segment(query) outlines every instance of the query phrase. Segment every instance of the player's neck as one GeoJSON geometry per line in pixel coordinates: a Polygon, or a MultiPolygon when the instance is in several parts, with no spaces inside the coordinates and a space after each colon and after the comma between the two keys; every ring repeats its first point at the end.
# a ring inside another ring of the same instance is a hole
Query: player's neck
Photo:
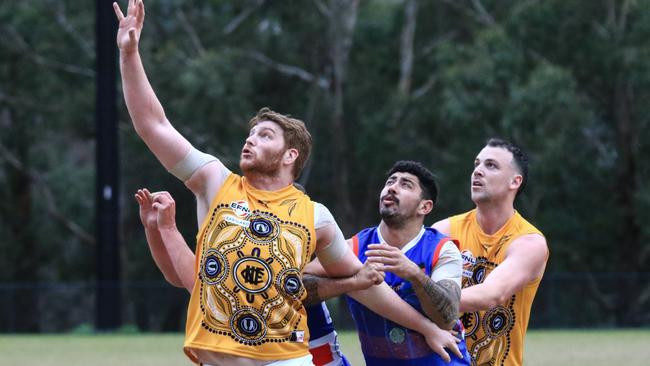
{"type": "Polygon", "coordinates": [[[495,204],[477,204],[477,209],[476,213],[477,221],[483,232],[488,235],[492,235],[501,229],[515,213],[515,211],[512,202],[505,201],[495,204]]]}
{"type": "Polygon", "coordinates": [[[419,234],[424,224],[420,221],[415,221],[405,223],[405,225],[398,228],[391,227],[383,221],[380,223],[379,228],[382,238],[385,240],[387,244],[401,249],[405,245],[415,238],[419,234]]]}
{"type": "Polygon", "coordinates": [[[273,175],[254,173],[246,173],[245,177],[249,185],[258,190],[267,191],[276,191],[284,188],[290,185],[294,182],[292,175],[279,173],[277,175],[273,175]]]}

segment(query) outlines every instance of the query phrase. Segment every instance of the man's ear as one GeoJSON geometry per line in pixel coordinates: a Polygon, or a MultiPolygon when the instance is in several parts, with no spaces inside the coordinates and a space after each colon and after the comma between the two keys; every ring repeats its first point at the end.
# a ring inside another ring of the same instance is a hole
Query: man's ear
{"type": "Polygon", "coordinates": [[[299,153],[297,149],[293,148],[288,148],[285,152],[283,156],[283,162],[285,165],[289,165],[295,162],[299,155],[299,153]]]}
{"type": "Polygon", "coordinates": [[[432,200],[422,200],[419,207],[418,211],[421,215],[425,216],[431,212],[433,208],[434,205],[432,200]]]}
{"type": "Polygon", "coordinates": [[[514,190],[518,190],[521,186],[523,182],[523,176],[519,174],[516,174],[512,179],[510,184],[510,188],[514,190]]]}

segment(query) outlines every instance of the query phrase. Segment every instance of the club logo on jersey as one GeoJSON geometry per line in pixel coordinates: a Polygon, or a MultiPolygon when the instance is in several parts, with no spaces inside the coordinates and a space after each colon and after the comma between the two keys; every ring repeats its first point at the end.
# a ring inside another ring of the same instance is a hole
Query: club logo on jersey
{"type": "Polygon", "coordinates": [[[261,237],[266,237],[270,235],[273,230],[272,226],[269,221],[263,218],[256,218],[250,222],[250,227],[252,231],[256,236],[261,237]]]}
{"type": "Polygon", "coordinates": [[[511,310],[503,306],[498,306],[485,313],[483,321],[483,326],[488,336],[494,338],[499,337],[509,332],[512,328],[514,324],[514,315],[511,310]]]}
{"type": "Polygon", "coordinates": [[[466,250],[461,251],[461,255],[463,262],[463,277],[467,277],[470,278],[472,277],[473,269],[476,263],[476,259],[471,252],[472,251],[466,250]]]}
{"type": "Polygon", "coordinates": [[[231,319],[231,329],[233,332],[242,343],[250,345],[266,336],[266,326],[259,314],[256,313],[253,309],[245,308],[235,313],[231,319]]]}
{"type": "Polygon", "coordinates": [[[287,276],[287,277],[284,281],[284,287],[286,292],[292,295],[296,294],[300,291],[301,285],[300,279],[297,276],[293,275],[291,276],[287,276]]]}
{"type": "Polygon", "coordinates": [[[219,282],[224,278],[227,273],[227,270],[224,270],[226,266],[226,261],[221,253],[214,249],[209,249],[204,257],[202,264],[202,275],[204,281],[209,284],[213,285],[219,282]]]}
{"type": "Polygon", "coordinates": [[[403,343],[405,340],[405,331],[401,328],[394,327],[396,328],[392,328],[389,332],[389,337],[392,343],[399,344],[403,343]]]}
{"type": "Polygon", "coordinates": [[[250,223],[247,230],[245,230],[245,234],[253,241],[257,243],[268,243],[276,239],[280,233],[280,224],[277,218],[271,214],[266,212],[260,212],[256,211],[248,217],[250,223]]]}
{"type": "Polygon", "coordinates": [[[285,294],[285,296],[289,297],[300,298],[304,292],[304,288],[301,281],[301,276],[299,271],[295,268],[289,268],[279,272],[275,281],[275,287],[285,294]]]}
{"type": "Polygon", "coordinates": [[[230,207],[234,212],[236,216],[242,219],[244,219],[250,215],[250,210],[247,201],[239,200],[241,201],[234,201],[230,203],[230,207]]]}

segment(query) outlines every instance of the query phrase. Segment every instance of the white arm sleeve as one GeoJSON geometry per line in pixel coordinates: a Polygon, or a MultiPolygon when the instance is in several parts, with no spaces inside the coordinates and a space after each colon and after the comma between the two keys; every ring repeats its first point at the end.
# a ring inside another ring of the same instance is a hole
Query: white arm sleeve
{"type": "Polygon", "coordinates": [[[192,147],[185,157],[169,170],[170,173],[185,183],[196,171],[208,163],[219,159],[211,155],[202,152],[193,147],[192,147]]]}
{"type": "Polygon", "coordinates": [[[336,261],[343,257],[349,248],[344,236],[342,232],[338,226],[329,210],[322,204],[314,202],[314,225],[316,229],[322,228],[328,225],[334,225],[336,229],[334,237],[330,243],[317,250],[316,254],[321,263],[325,265],[336,261]]]}
{"type": "Polygon", "coordinates": [[[452,241],[447,241],[443,246],[439,254],[438,261],[432,271],[431,279],[436,282],[445,279],[452,280],[458,284],[461,288],[462,268],[463,261],[460,252],[456,246],[452,241]]]}

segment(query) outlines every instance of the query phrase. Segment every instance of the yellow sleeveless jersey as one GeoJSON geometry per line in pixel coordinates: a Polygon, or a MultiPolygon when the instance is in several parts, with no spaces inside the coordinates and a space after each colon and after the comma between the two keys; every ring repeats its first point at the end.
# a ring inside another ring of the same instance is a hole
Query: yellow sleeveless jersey
{"type": "MultiPolygon", "coordinates": [[[[466,330],[467,348],[472,359],[472,365],[504,365],[511,366],[523,364],[524,339],[528,324],[531,306],[541,278],[539,278],[516,293],[505,303],[489,310],[462,314],[461,319],[466,330]]],[[[525,234],[543,234],[516,212],[500,230],[492,235],[485,234],[478,224],[476,217],[476,209],[450,218],[450,236],[460,241],[460,248],[463,259],[463,288],[482,283],[486,276],[503,261],[508,247],[512,241],[525,234]]]]}
{"type": "Polygon", "coordinates": [[[185,352],[193,361],[197,361],[193,349],[211,351],[262,360],[288,359],[308,355],[308,333],[306,313],[301,301],[306,295],[301,279],[301,272],[315,250],[314,205],[308,196],[291,186],[272,192],[258,190],[249,185],[246,178],[231,173],[212,203],[197,236],[195,272],[197,276],[189,304],[184,347],[185,352]]]}

